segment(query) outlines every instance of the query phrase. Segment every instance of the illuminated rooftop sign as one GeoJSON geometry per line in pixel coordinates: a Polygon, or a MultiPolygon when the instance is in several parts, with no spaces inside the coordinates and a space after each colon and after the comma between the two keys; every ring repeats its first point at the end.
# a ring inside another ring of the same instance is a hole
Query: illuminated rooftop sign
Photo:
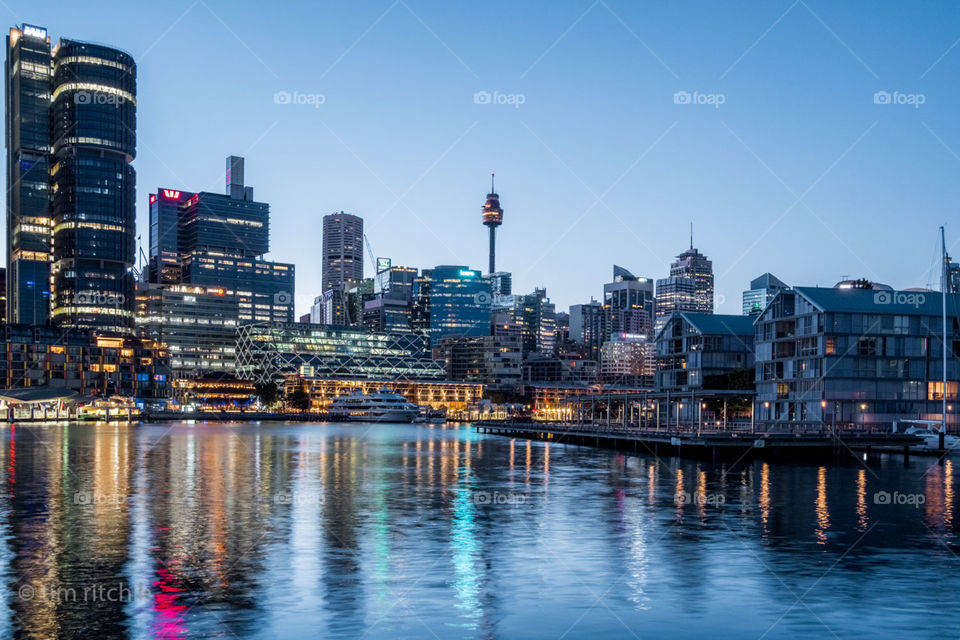
{"type": "Polygon", "coordinates": [[[42,28],[30,25],[24,24],[23,27],[23,33],[25,37],[30,37],[39,39],[46,40],[47,36],[47,31],[42,28]]]}
{"type": "Polygon", "coordinates": [[[177,190],[162,189],[162,193],[164,198],[169,199],[173,199],[177,200],[180,198],[181,192],[177,190]]]}

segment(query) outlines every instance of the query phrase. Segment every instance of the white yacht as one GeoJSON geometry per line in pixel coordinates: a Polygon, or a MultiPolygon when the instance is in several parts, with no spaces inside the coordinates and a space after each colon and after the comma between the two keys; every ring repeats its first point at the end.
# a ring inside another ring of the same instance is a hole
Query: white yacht
{"type": "Polygon", "coordinates": [[[330,409],[330,413],[333,417],[350,421],[401,423],[412,423],[420,417],[420,407],[407,401],[404,397],[385,388],[381,388],[376,393],[366,394],[359,390],[351,394],[339,396],[333,399],[330,409]]]}

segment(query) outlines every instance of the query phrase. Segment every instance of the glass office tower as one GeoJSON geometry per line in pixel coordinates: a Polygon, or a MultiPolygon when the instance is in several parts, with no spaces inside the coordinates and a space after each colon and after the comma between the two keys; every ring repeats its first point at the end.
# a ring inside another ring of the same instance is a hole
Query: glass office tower
{"type": "Polygon", "coordinates": [[[476,336],[489,335],[491,330],[492,293],[489,280],[482,277],[480,271],[463,266],[444,265],[424,270],[415,283],[414,328],[428,336],[431,347],[438,347],[442,338],[450,336],[476,336]]]}
{"type": "Polygon", "coordinates": [[[50,294],[51,226],[49,172],[50,167],[52,68],[50,40],[45,29],[24,24],[21,28],[11,28],[8,36],[5,73],[7,176],[7,303],[6,316],[8,322],[41,325],[49,321],[50,294]]]}
{"type": "Polygon", "coordinates": [[[134,321],[134,282],[132,272],[135,256],[135,172],[131,164],[135,155],[136,135],[136,66],[132,57],[123,51],[100,45],[62,39],[53,52],[52,153],[50,173],[52,200],[53,245],[51,321],[62,327],[92,328],[132,333],[134,321]]]}

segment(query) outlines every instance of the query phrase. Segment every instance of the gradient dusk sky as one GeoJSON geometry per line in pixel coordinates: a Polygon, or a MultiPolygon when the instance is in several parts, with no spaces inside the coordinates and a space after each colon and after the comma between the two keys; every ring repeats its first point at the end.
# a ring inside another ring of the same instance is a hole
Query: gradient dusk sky
{"type": "Polygon", "coordinates": [[[323,2],[170,1],[161,3],[4,1],[0,9],[9,27],[22,22],[46,27],[52,36],[103,42],[130,51],[138,63],[138,232],[147,248],[147,194],[159,187],[222,191],[225,156],[246,156],[246,181],[272,209],[271,259],[296,263],[298,315],[320,291],[321,216],[340,209],[363,217],[374,253],[420,269],[446,263],[486,268],[487,234],[479,214],[494,170],[505,218],[498,234],[498,269],[513,271],[515,292],[544,286],[559,309],[600,296],[615,262],[647,278],[665,277],[672,257],[686,248],[691,221],[697,247],[713,260],[720,313],[740,313],[740,291],[766,270],[794,285],[831,285],[843,277],[866,277],[902,289],[936,283],[937,226],[947,224],[947,245],[960,255],[960,4],[953,2],[829,2],[818,0],[747,2],[524,1],[471,3],[430,0],[323,2]],[[287,92],[301,104],[277,104],[277,92],[287,92]]]}

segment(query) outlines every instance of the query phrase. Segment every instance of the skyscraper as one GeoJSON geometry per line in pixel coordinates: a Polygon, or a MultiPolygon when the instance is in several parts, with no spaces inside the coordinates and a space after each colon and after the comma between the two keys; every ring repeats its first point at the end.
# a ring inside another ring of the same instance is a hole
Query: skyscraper
{"type": "Polygon", "coordinates": [[[363,279],[363,251],[364,237],[363,218],[341,212],[323,216],[322,234],[322,286],[324,292],[334,289],[345,290],[363,279]]]}
{"type": "Polygon", "coordinates": [[[450,336],[474,336],[489,335],[491,330],[491,291],[489,281],[481,276],[480,271],[463,266],[444,265],[429,269],[424,269],[421,276],[416,280],[414,292],[415,298],[413,320],[415,330],[428,336],[431,347],[438,347],[441,339],[450,336]]]}
{"type": "Polygon", "coordinates": [[[52,65],[50,41],[45,29],[24,24],[21,28],[11,28],[6,41],[7,47],[5,82],[6,109],[7,185],[7,305],[6,316],[9,322],[36,325],[46,324],[49,319],[49,286],[52,251],[49,172],[51,147],[51,123],[52,65]]]}
{"type": "Polygon", "coordinates": [[[6,94],[8,205],[8,317],[11,322],[100,329],[130,333],[133,329],[134,200],[135,172],[132,166],[136,143],[136,66],[131,55],[112,47],[63,39],[52,50],[46,29],[25,24],[11,29],[7,39],[6,94]]]}
{"type": "Polygon", "coordinates": [[[643,335],[652,338],[653,320],[654,282],[647,278],[638,278],[624,268],[614,265],[614,281],[604,285],[604,311],[606,315],[607,334],[604,339],[622,334],[643,335]]]}
{"type": "Polygon", "coordinates": [[[656,321],[655,332],[659,331],[673,313],[683,311],[712,314],[714,310],[714,279],[711,261],[693,246],[692,233],[690,248],[677,256],[677,258],[671,265],[669,277],[657,280],[656,289],[656,321]]]}
{"type": "MultiPolygon", "coordinates": [[[[487,199],[482,209],[482,216],[483,224],[489,228],[489,269],[488,274],[492,274],[496,273],[495,262],[495,244],[496,228],[502,224],[503,220],[503,212],[499,202],[499,197],[495,190],[494,181],[494,174],[491,172],[491,192],[487,195],[487,199]]],[[[500,294],[501,295],[509,295],[509,292],[500,294]]]]}
{"type": "Polygon", "coordinates": [[[62,327],[93,328],[133,333],[134,321],[135,204],[135,171],[131,164],[136,154],[136,64],[128,53],[106,46],[62,39],[53,51],[52,132],[52,164],[50,170],[52,201],[53,244],[51,321],[62,327]]]}
{"type": "Polygon", "coordinates": [[[231,156],[226,160],[225,193],[193,192],[164,188],[149,195],[150,224],[148,281],[139,285],[137,322],[141,335],[168,343],[173,369],[178,377],[192,377],[233,370],[235,363],[236,328],[243,322],[291,322],[294,314],[295,265],[262,260],[269,249],[269,204],[255,201],[252,187],[244,185],[244,158],[231,156]]]}

